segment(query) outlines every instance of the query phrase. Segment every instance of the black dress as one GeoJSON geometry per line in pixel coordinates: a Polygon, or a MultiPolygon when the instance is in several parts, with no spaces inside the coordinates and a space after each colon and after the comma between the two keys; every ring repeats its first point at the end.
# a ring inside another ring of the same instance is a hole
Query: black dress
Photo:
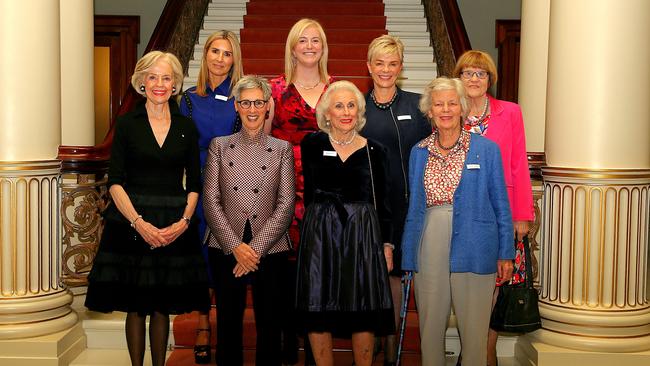
{"type": "MultiPolygon", "coordinates": [[[[149,246],[115,207],[112,203],[104,213],[105,225],[97,254],[91,271],[85,305],[91,310],[104,312],[119,311],[149,314],[154,311],[175,314],[197,310],[209,310],[206,264],[201,256],[196,222],[192,222],[187,230],[169,245],[151,250],[149,246]]],[[[197,130],[191,120],[181,115],[176,104],[170,101],[171,126],[163,145],[159,147],[149,123],[144,103],[137,106],[135,110],[119,118],[117,122],[112,146],[107,185],[119,184],[123,186],[136,210],[147,221],[159,228],[163,228],[177,221],[182,217],[187,201],[187,192],[200,192],[200,174],[197,130]],[[183,185],[184,172],[186,177],[186,190],[183,185]]]]}
{"type": "Polygon", "coordinates": [[[301,143],[301,149],[305,189],[306,210],[301,235],[301,243],[299,247],[296,304],[300,321],[306,331],[327,331],[339,336],[346,336],[353,332],[370,331],[380,335],[394,332],[393,309],[383,245],[391,236],[391,222],[388,196],[388,186],[385,148],[369,139],[368,146],[357,150],[344,162],[336,155],[327,135],[321,131],[306,136],[301,143]],[[372,164],[372,180],[368,156],[372,164]]]}

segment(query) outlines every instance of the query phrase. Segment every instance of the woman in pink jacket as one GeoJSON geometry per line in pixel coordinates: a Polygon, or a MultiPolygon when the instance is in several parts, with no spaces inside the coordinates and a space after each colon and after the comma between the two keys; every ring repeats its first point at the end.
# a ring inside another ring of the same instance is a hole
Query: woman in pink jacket
{"type": "MultiPolygon", "coordinates": [[[[525,266],[522,239],[528,234],[530,222],[534,220],[534,214],[531,185],[527,157],[524,128],[521,110],[517,104],[496,99],[488,94],[488,89],[496,83],[498,77],[495,64],[489,54],[481,51],[471,50],[464,53],[458,60],[454,70],[454,77],[460,77],[465,87],[470,106],[470,112],[466,118],[464,127],[468,131],[482,135],[497,143],[501,151],[505,180],[512,213],[515,236],[516,257],[513,278],[509,284],[515,284],[523,282],[525,274],[525,266]]],[[[496,352],[497,332],[490,328],[488,343],[488,365],[493,366],[497,364],[496,352]]],[[[495,300],[499,290],[498,284],[493,295],[495,300]]]]}

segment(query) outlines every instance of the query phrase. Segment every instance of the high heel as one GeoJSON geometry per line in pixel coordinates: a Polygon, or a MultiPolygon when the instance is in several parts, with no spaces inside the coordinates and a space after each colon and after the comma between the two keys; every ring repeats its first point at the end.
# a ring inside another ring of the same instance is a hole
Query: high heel
{"type": "Polygon", "coordinates": [[[208,344],[204,345],[195,345],[193,349],[194,353],[195,363],[198,364],[209,364],[211,361],[211,348],[210,344],[211,334],[211,329],[207,328],[200,328],[196,330],[197,336],[201,332],[208,332],[208,344]]]}

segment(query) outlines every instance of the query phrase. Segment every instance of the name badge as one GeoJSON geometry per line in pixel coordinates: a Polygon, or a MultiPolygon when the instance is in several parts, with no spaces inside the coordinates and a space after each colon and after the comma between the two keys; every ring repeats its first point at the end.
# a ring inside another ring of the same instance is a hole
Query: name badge
{"type": "Polygon", "coordinates": [[[467,164],[467,169],[480,169],[480,164],[467,164]]]}
{"type": "Polygon", "coordinates": [[[324,150],[323,152],[323,156],[334,157],[338,156],[336,151],[330,151],[324,150]]]}
{"type": "Polygon", "coordinates": [[[219,94],[215,95],[215,99],[223,101],[227,101],[228,100],[228,96],[218,95],[219,94]]]}
{"type": "Polygon", "coordinates": [[[399,121],[406,120],[412,120],[411,115],[398,115],[397,118],[399,121]]]}

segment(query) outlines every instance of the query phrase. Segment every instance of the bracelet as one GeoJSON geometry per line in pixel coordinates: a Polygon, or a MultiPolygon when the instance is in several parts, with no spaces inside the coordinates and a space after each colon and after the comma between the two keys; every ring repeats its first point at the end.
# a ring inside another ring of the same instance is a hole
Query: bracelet
{"type": "Polygon", "coordinates": [[[187,221],[185,222],[189,225],[191,220],[189,220],[191,219],[185,216],[181,216],[183,217],[180,219],[187,221]]]}
{"type": "Polygon", "coordinates": [[[142,215],[138,215],[137,217],[130,222],[130,226],[134,228],[135,228],[135,225],[138,220],[142,219],[142,215]]]}
{"type": "Polygon", "coordinates": [[[392,250],[394,250],[395,249],[395,245],[394,245],[390,243],[384,243],[384,248],[387,247],[391,249],[392,250]]]}

